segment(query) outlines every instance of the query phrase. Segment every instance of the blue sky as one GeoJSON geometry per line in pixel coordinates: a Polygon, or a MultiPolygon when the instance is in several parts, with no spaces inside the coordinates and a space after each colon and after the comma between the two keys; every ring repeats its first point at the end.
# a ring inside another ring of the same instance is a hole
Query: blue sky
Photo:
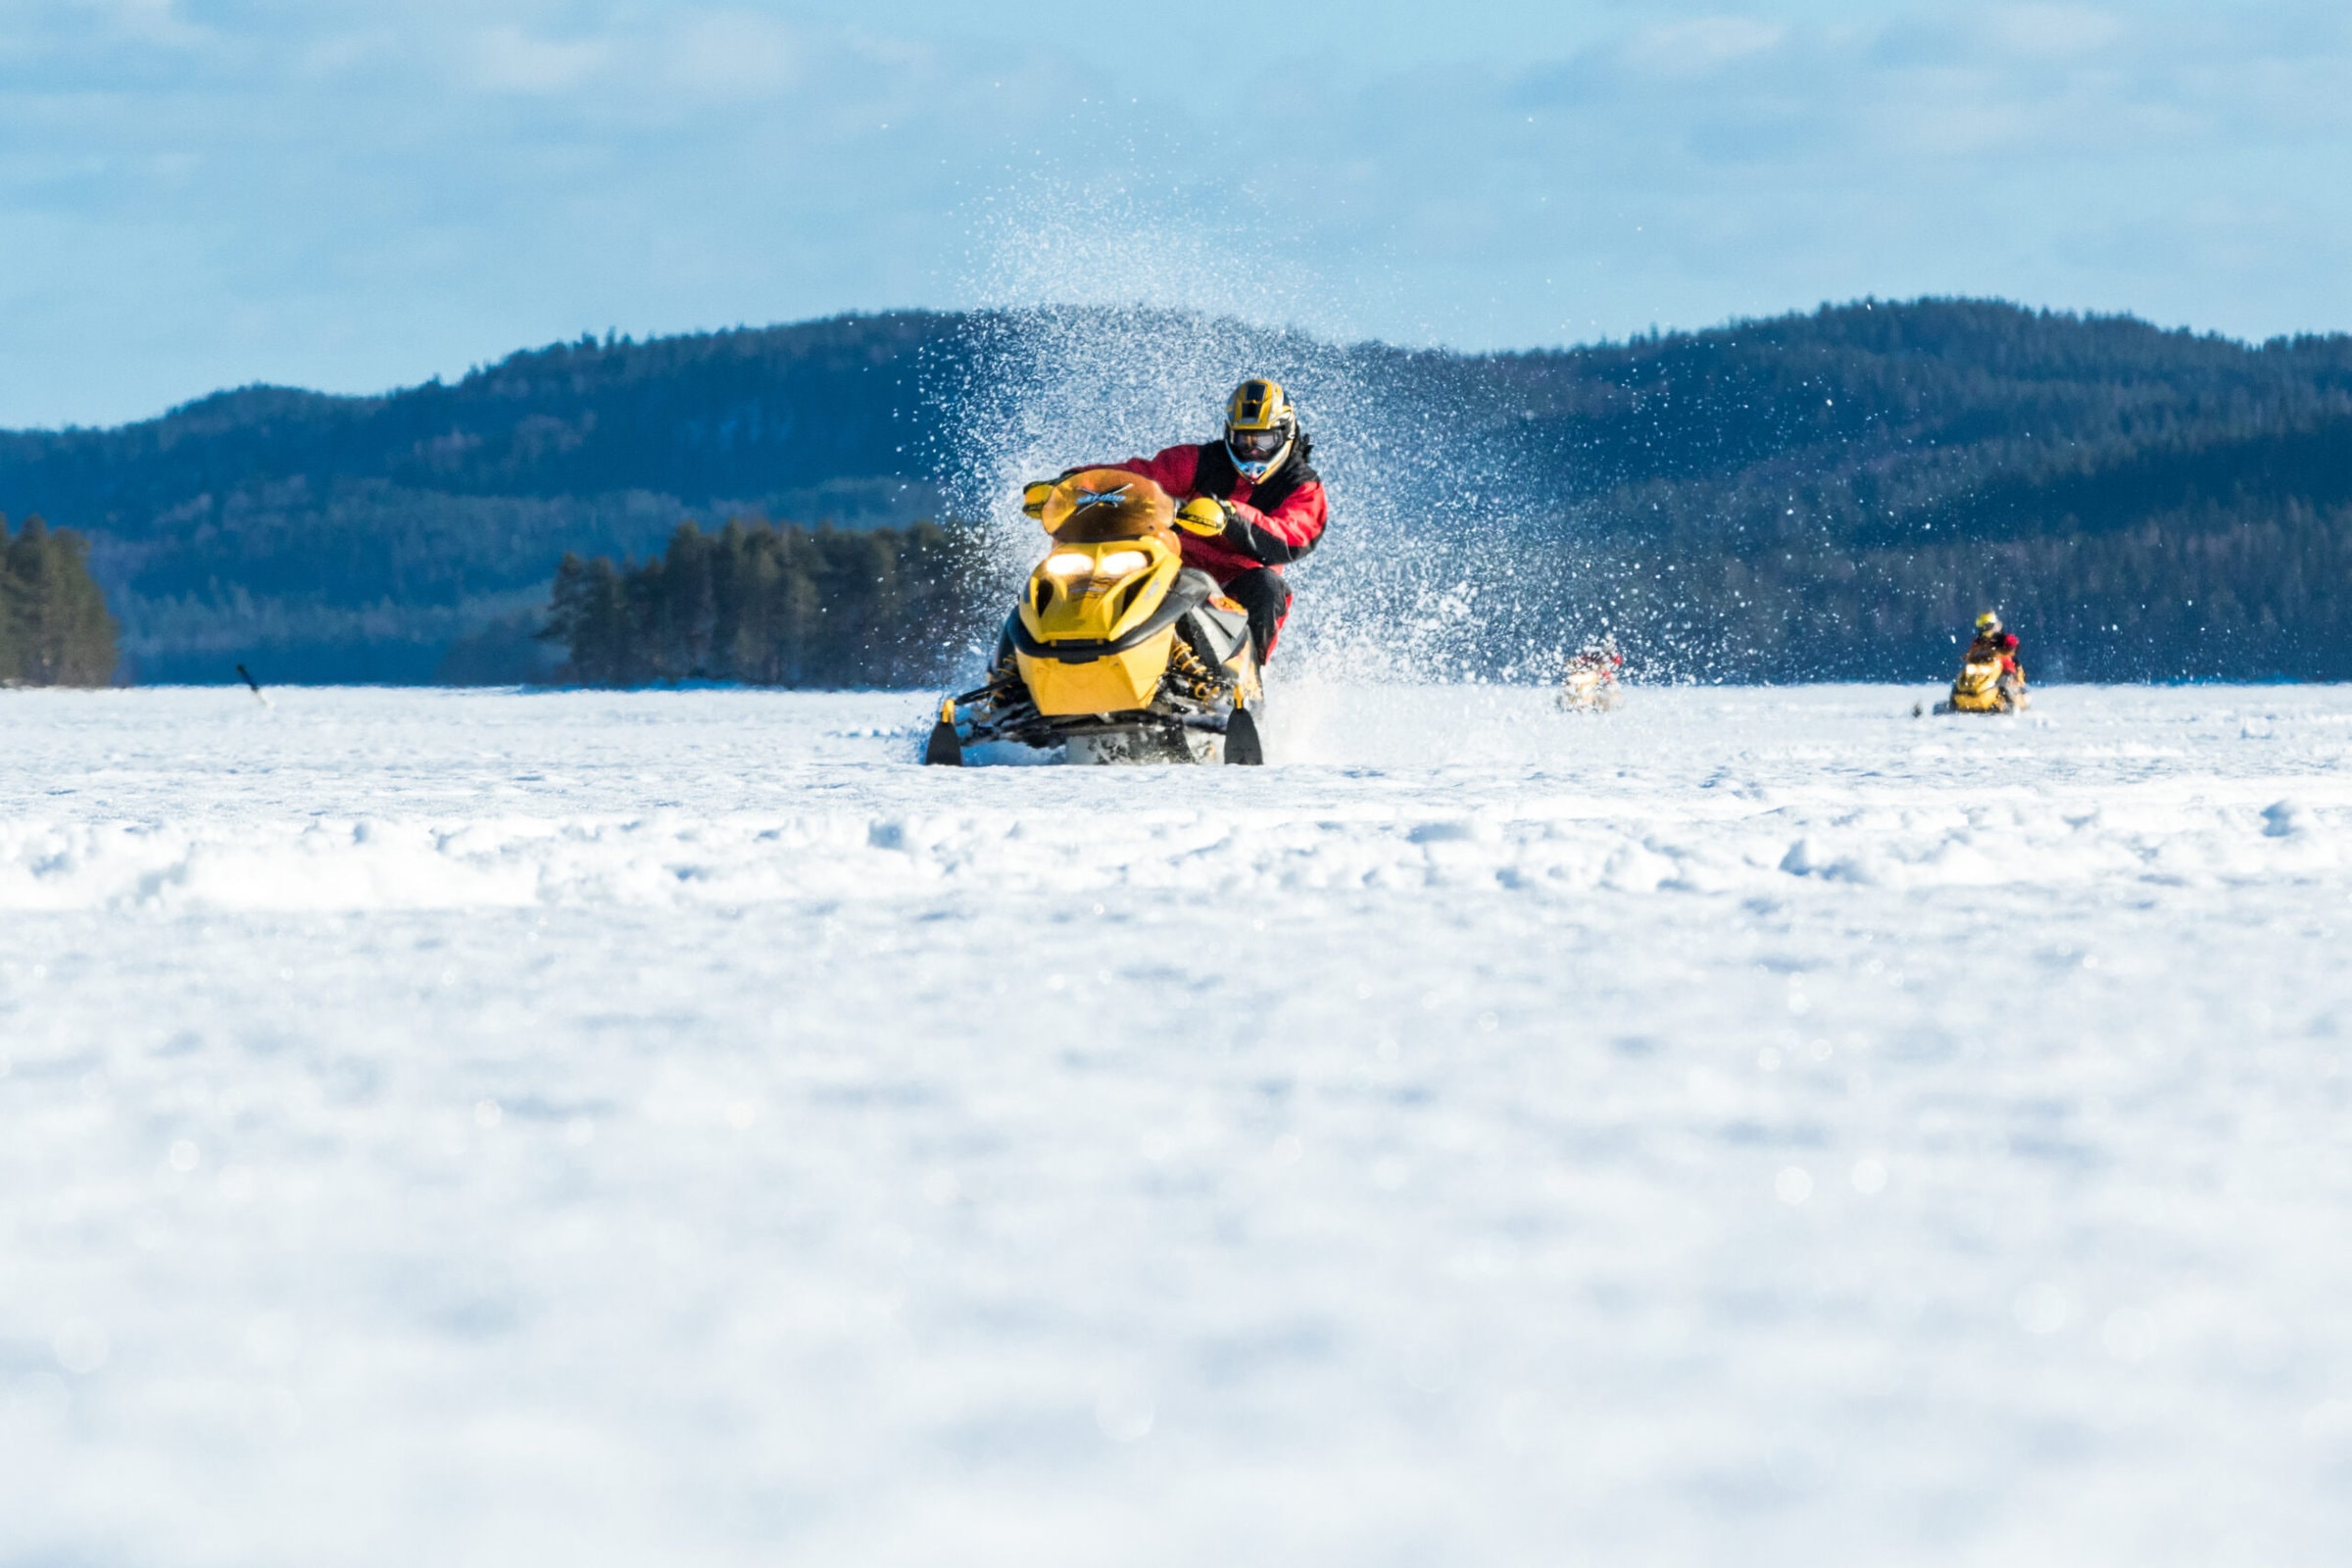
{"type": "Polygon", "coordinates": [[[250,380],[368,391],[457,372],[517,347],[612,327],[638,335],[900,306],[1134,296],[1236,311],[1343,335],[1481,348],[1557,344],[1875,295],[1989,294],[2253,336],[2352,326],[2352,12],[2337,0],[2186,4],[1336,4],[1181,7],[875,0],[850,7],[420,0],[0,0],[0,425],[116,422],[250,380]]]}

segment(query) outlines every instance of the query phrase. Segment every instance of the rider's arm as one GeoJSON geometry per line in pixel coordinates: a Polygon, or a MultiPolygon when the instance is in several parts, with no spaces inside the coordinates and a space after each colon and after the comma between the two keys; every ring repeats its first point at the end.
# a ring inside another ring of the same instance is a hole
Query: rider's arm
{"type": "Polygon", "coordinates": [[[1150,479],[1179,502],[1190,494],[1198,471],[1199,452],[1198,447],[1183,445],[1165,449],[1152,458],[1135,458],[1112,466],[1150,479]]]}
{"type": "Polygon", "coordinates": [[[1224,537],[1224,542],[1267,565],[1282,565],[1302,559],[1317,546],[1328,522],[1328,499],[1319,478],[1300,485],[1271,511],[1261,511],[1242,501],[1230,504],[1233,520],[1224,537]]]}

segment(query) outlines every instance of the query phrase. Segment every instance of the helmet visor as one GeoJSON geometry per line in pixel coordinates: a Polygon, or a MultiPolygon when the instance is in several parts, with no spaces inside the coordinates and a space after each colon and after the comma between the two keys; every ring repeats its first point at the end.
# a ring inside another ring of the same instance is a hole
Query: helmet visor
{"type": "Polygon", "coordinates": [[[1236,461],[1251,463],[1268,463],[1278,456],[1291,437],[1288,428],[1277,427],[1263,430],[1228,430],[1225,440],[1236,461]]]}

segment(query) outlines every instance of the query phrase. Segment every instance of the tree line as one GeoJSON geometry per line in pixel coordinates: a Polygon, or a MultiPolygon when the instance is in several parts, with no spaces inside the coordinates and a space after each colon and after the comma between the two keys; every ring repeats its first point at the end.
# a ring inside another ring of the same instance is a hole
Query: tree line
{"type": "Polygon", "coordinates": [[[1633,654],[1657,671],[1705,679],[1909,679],[1940,673],[1977,612],[1997,607],[2026,639],[2037,673],[2074,679],[2352,679],[2352,337],[2304,337],[2248,345],[2116,318],[2085,318],[1974,301],[1877,302],[1567,353],[1429,362],[1420,372],[1481,408],[1477,491],[1539,490],[1546,499],[1505,531],[1517,552],[1507,585],[1463,571],[1499,610],[1481,646],[1506,652],[1542,640],[1549,627],[1610,621],[1633,654]]]}
{"type": "Polygon", "coordinates": [[[1945,676],[1976,613],[1993,608],[2023,639],[2034,677],[2079,680],[2352,680],[2352,506],[2320,509],[2298,500],[2270,508],[2199,503],[2112,530],[2074,530],[1904,547],[1848,548],[1812,544],[1740,554],[1678,545],[1564,551],[1542,590],[1509,599],[1483,636],[1529,644],[1551,628],[1610,627],[1639,668],[1656,676],[1737,681],[1928,679],[1945,676]]]}
{"type": "MultiPolygon", "coordinates": [[[[1240,367],[1278,370],[1306,407],[1336,509],[1331,544],[1300,571],[1295,649],[1306,654],[1340,599],[1400,598],[1456,581],[1483,590],[1438,673],[1522,678],[1601,615],[1660,668],[1707,679],[1913,678],[1947,657],[1952,620],[1997,602],[2037,649],[2036,670],[2082,678],[2352,678],[2352,336],[2302,337],[2256,344],[1982,300],[1880,301],[1567,350],[1477,356],[1325,343],[1166,313],[1086,323],[1083,312],[1042,312],[1047,342],[1213,345],[1240,367]]],[[[774,659],[739,662],[789,683],[860,683],[946,654],[907,645],[908,627],[959,648],[974,609],[948,633],[860,596],[923,553],[907,520],[946,513],[939,476],[1003,386],[992,375],[1039,323],[1002,313],[862,318],[640,343],[586,340],[519,354],[458,380],[363,400],[247,387],[120,429],[0,433],[0,500],[82,528],[132,665],[155,679],[227,679],[239,660],[278,680],[526,680],[542,673],[521,622],[563,551],[611,564],[590,667],[660,679],[739,667],[730,640],[697,653],[695,633],[614,631],[681,516],[833,517],[842,538],[777,547],[797,626],[774,659]],[[852,559],[888,523],[890,570],[852,559]]],[[[1136,444],[1213,432],[1216,399],[1203,392],[1196,428],[1135,433],[1136,444]]]]}
{"type": "Polygon", "coordinates": [[[560,645],[567,656],[560,678],[581,684],[618,686],[695,679],[775,686],[907,686],[942,679],[975,612],[968,585],[986,580],[975,533],[928,523],[855,531],[735,518],[711,534],[690,519],[676,527],[662,555],[637,563],[566,553],[557,568],[543,637],[560,645]]]}
{"type": "Polygon", "coordinates": [[[48,528],[41,517],[33,514],[12,536],[6,516],[0,514],[0,684],[104,686],[114,679],[118,662],[116,625],[87,564],[87,541],[72,530],[48,528]]]}

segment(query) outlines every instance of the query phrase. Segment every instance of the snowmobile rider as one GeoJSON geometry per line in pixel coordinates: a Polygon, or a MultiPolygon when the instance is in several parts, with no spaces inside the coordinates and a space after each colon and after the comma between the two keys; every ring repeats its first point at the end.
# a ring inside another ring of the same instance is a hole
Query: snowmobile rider
{"type": "Polygon", "coordinates": [[[1965,663],[1994,662],[2000,664],[2003,675],[2023,682],[2023,671],[2017,656],[2021,643],[2016,636],[2005,631],[1997,613],[1987,610],[1977,618],[1976,635],[1965,657],[1965,663]]]}
{"type": "Polygon", "coordinates": [[[1600,638],[1586,642],[1569,661],[1568,668],[1571,673],[1582,671],[1599,671],[1613,677],[1624,663],[1624,659],[1612,633],[1605,633],[1600,638]]]}
{"type": "Polygon", "coordinates": [[[1309,465],[1311,442],[1283,387],[1268,378],[1252,378],[1240,384],[1227,402],[1222,439],[1167,448],[1153,457],[1109,465],[1148,477],[1178,502],[1184,564],[1208,572],[1224,594],[1247,610],[1260,664],[1270,656],[1293,599],[1281,571],[1315,549],[1328,523],[1326,487],[1309,465]]]}

